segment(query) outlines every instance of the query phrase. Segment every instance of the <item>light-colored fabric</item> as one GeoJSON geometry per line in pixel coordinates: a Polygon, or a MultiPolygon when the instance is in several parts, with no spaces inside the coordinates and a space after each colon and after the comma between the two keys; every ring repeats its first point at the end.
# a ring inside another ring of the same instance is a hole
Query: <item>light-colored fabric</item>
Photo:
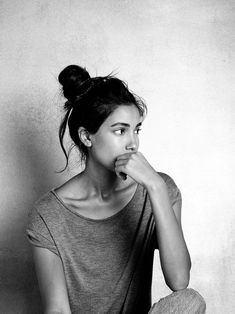
{"type": "MultiPolygon", "coordinates": [[[[149,200],[146,190],[139,184],[131,201],[120,211],[109,218],[97,220],[83,217],[65,206],[54,190],[46,194],[36,203],[29,216],[29,223],[27,229],[27,233],[29,240],[33,245],[46,248],[59,256],[63,264],[72,313],[103,313],[113,314],[120,313],[148,313],[151,306],[151,287],[154,250],[157,246],[155,224],[149,200]]],[[[164,173],[158,173],[165,179],[167,186],[172,206],[176,201],[181,202],[180,192],[172,179],[164,173]]]]}
{"type": "Polygon", "coordinates": [[[206,313],[206,305],[205,301],[201,295],[196,291],[193,289],[189,288],[187,289],[175,292],[161,299],[156,303],[153,305],[149,312],[149,314],[202,314],[206,313]]]}

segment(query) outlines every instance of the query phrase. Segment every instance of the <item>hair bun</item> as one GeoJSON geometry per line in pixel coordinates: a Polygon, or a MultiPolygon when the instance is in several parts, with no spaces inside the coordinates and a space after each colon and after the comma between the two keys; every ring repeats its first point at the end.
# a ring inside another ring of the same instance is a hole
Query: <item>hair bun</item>
{"type": "Polygon", "coordinates": [[[71,101],[77,96],[78,96],[83,93],[81,86],[82,88],[83,83],[89,79],[90,79],[90,76],[86,69],[81,67],[77,65],[70,65],[68,66],[62,70],[58,77],[58,79],[60,83],[63,87],[63,91],[64,97],[71,101]]]}

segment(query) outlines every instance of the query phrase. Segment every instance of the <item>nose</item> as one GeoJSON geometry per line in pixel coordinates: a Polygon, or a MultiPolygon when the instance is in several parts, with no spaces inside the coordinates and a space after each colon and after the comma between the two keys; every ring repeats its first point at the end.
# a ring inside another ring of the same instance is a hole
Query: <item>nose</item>
{"type": "Polygon", "coordinates": [[[128,146],[125,148],[129,151],[132,151],[133,152],[137,150],[137,148],[135,144],[133,144],[128,146]]]}
{"type": "Polygon", "coordinates": [[[126,150],[133,152],[136,152],[138,148],[138,146],[137,142],[133,139],[131,139],[133,140],[126,145],[126,150]]]}

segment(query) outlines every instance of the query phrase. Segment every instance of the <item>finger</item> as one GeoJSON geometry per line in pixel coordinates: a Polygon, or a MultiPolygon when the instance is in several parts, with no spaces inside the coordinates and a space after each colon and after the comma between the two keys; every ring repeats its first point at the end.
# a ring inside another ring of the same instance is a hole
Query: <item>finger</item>
{"type": "Polygon", "coordinates": [[[127,179],[127,175],[124,170],[124,167],[120,166],[116,166],[115,169],[115,173],[116,171],[117,176],[123,180],[126,180],[127,179]]]}
{"type": "Polygon", "coordinates": [[[115,163],[115,167],[125,167],[127,164],[128,160],[116,160],[115,163]]]}
{"type": "Polygon", "coordinates": [[[127,178],[127,175],[125,173],[121,172],[119,173],[121,174],[119,174],[122,180],[123,178],[124,182],[127,178]]]}
{"type": "Polygon", "coordinates": [[[126,153],[119,156],[118,156],[116,160],[123,160],[128,159],[134,154],[136,153],[131,152],[133,153],[126,153]]]}
{"type": "Polygon", "coordinates": [[[119,173],[120,172],[116,172],[116,174],[120,179],[125,180],[126,180],[127,175],[121,172],[119,173]]]}
{"type": "Polygon", "coordinates": [[[127,174],[123,172],[116,171],[116,174],[120,179],[125,180],[127,179],[127,174]]]}

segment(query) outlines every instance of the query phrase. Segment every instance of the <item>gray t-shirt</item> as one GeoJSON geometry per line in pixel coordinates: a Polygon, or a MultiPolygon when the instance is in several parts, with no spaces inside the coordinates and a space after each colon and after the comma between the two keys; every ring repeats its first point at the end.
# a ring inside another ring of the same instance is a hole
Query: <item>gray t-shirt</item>
{"type": "MultiPolygon", "coordinates": [[[[60,257],[63,265],[72,314],[83,313],[95,314],[142,313],[148,313],[151,306],[151,290],[154,249],[157,248],[156,227],[149,199],[145,189],[139,184],[135,193],[131,200],[122,210],[110,217],[98,220],[85,217],[68,208],[59,197],[54,190],[47,193],[38,201],[30,212],[27,233],[28,239],[33,245],[49,249],[60,257]]],[[[181,202],[181,194],[174,182],[168,175],[160,173],[167,185],[172,206],[176,201],[181,202]]]]}

